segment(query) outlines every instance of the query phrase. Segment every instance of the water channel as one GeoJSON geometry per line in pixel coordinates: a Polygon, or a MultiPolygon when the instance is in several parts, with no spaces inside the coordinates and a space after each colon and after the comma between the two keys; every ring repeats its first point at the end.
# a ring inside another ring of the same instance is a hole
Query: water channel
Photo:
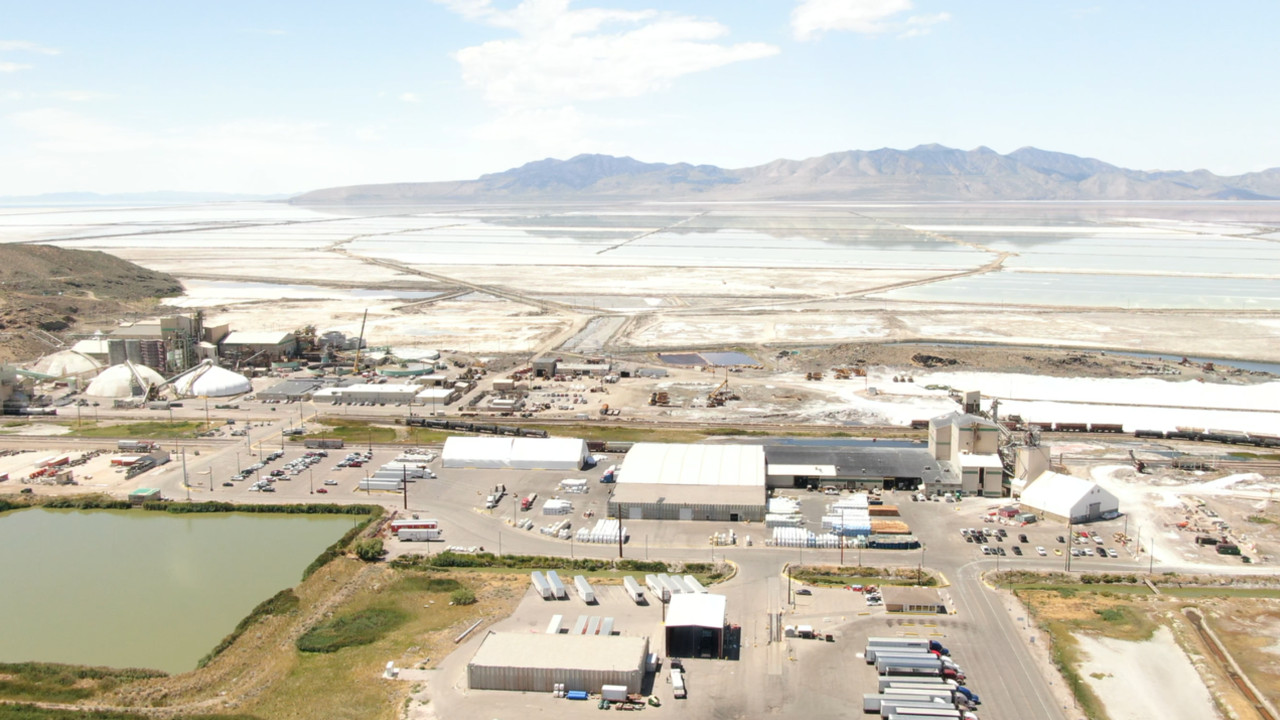
{"type": "Polygon", "coordinates": [[[0,644],[0,662],[36,661],[158,669],[173,673],[190,670],[256,605],[282,589],[297,585],[306,566],[356,522],[360,516],[333,515],[177,514],[143,511],[89,511],[32,509],[0,514],[0,608],[5,629],[0,644]]]}

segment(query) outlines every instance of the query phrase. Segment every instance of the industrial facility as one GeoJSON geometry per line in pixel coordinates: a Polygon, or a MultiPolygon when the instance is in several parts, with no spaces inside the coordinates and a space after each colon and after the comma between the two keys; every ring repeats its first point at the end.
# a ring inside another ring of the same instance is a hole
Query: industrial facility
{"type": "Polygon", "coordinates": [[[568,438],[488,437],[452,436],[446,439],[442,453],[442,465],[446,468],[511,469],[540,470],[580,470],[588,465],[590,456],[586,442],[580,439],[568,438]]]}
{"type": "Polygon", "coordinates": [[[1113,517],[1119,512],[1118,498],[1095,482],[1047,470],[1022,491],[1020,499],[1023,508],[1038,512],[1044,516],[1073,523],[1081,523],[1113,517]]]}
{"type": "Polygon", "coordinates": [[[552,692],[559,683],[564,690],[600,693],[604,685],[626,686],[628,693],[640,693],[644,681],[649,647],[648,638],[619,635],[588,635],[584,634],[491,632],[484,640],[467,667],[468,686],[473,689],[502,690],[529,692],[552,692]]]}
{"type": "Polygon", "coordinates": [[[707,593],[675,594],[670,599],[664,624],[665,632],[666,654],[671,657],[695,657],[724,658],[727,598],[725,596],[707,593]]]}
{"type": "Polygon", "coordinates": [[[766,509],[765,486],[765,453],[763,447],[756,445],[709,445],[638,443],[627,453],[620,470],[617,487],[609,503],[609,515],[632,519],[705,520],[737,522],[741,520],[763,521],[766,509]]]}

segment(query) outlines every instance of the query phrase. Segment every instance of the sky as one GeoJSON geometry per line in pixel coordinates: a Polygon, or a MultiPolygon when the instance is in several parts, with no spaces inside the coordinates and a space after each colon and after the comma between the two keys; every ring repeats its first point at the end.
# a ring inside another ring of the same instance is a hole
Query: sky
{"type": "Polygon", "coordinates": [[[1280,166],[1280,93],[1274,92],[1280,5],[1272,0],[1203,1],[1079,0],[414,0],[223,0],[201,3],[166,0],[0,0],[0,196],[75,191],[289,193],[348,184],[469,179],[544,158],[599,152],[653,162],[686,162],[738,168],[847,150],[939,143],[963,149],[987,146],[1004,153],[1029,145],[1145,170],[1208,170],[1225,176],[1280,166]]]}

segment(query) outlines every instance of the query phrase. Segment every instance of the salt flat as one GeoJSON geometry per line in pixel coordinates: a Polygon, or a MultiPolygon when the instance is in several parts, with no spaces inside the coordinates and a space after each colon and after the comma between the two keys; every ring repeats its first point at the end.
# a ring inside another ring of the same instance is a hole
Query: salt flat
{"type": "Polygon", "coordinates": [[[552,349],[597,318],[628,318],[593,325],[592,347],[604,352],[770,343],[798,345],[915,338],[1110,348],[1280,360],[1280,246],[1268,237],[1280,231],[1280,205],[1273,203],[984,203],[666,203],[570,206],[307,208],[277,203],[238,203],[146,208],[29,208],[0,211],[0,242],[54,241],[71,248],[102,249],[187,281],[190,294],[173,305],[204,308],[211,322],[266,329],[347,329],[369,307],[371,343],[536,351],[552,349]]]}

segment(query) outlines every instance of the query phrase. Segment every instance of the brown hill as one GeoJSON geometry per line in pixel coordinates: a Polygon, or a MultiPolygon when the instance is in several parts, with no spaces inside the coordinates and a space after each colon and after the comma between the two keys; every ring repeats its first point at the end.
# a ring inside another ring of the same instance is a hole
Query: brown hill
{"type": "Polygon", "coordinates": [[[29,359],[52,350],[45,334],[64,331],[85,320],[113,318],[151,303],[157,298],[178,295],[184,292],[181,284],[170,275],[150,270],[102,252],[68,249],[44,245],[0,244],[0,344],[0,361],[29,359]]]}

